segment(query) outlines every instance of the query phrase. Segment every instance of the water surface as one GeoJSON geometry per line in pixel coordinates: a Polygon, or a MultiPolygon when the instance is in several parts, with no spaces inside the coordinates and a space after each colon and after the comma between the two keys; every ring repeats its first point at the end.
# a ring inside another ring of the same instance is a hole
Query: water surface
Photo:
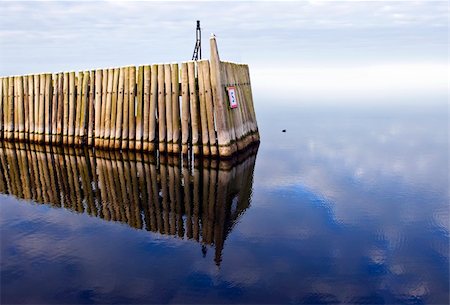
{"type": "Polygon", "coordinates": [[[257,109],[262,141],[259,148],[232,162],[202,161],[191,163],[175,158],[158,159],[150,155],[104,152],[6,144],[0,149],[1,299],[1,303],[279,303],[449,304],[448,128],[446,107],[375,107],[304,107],[280,108],[263,106],[257,109]]]}

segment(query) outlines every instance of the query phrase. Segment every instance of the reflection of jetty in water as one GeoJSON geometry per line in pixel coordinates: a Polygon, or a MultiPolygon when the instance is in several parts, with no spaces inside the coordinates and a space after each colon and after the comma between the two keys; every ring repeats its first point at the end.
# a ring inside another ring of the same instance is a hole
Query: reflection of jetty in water
{"type": "Polygon", "coordinates": [[[247,151],[246,155],[234,160],[196,160],[193,166],[185,160],[175,157],[157,158],[153,155],[124,152],[125,153],[85,150],[70,148],[4,143],[0,150],[0,192],[41,203],[49,203],[53,206],[66,208],[80,213],[84,213],[110,221],[118,221],[127,224],[131,227],[183,238],[194,239],[202,243],[202,251],[206,251],[208,245],[215,245],[215,264],[220,264],[222,251],[225,239],[240,215],[249,207],[250,201],[257,147],[247,151]]]}

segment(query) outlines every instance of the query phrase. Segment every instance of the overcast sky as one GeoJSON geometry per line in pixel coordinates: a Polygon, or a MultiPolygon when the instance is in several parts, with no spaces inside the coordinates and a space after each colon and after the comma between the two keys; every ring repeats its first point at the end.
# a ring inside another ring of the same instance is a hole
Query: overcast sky
{"type": "Polygon", "coordinates": [[[43,72],[53,72],[190,60],[195,40],[195,20],[200,19],[202,23],[204,57],[209,56],[208,38],[212,32],[217,34],[221,59],[250,63],[255,96],[262,93],[261,89],[273,88],[270,94],[288,97],[299,90],[306,96],[321,98],[338,94],[349,97],[367,95],[375,98],[387,91],[397,96],[446,100],[448,79],[448,5],[446,1],[364,1],[242,2],[114,2],[110,1],[80,2],[2,2],[0,8],[0,75],[8,75],[43,72]]]}

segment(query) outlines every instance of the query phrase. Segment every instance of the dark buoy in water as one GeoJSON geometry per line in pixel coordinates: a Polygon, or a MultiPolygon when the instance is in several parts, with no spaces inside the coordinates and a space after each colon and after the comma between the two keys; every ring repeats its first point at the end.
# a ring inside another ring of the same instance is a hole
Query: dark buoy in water
{"type": "Polygon", "coordinates": [[[286,129],[283,129],[282,132],[286,132],[286,129]]]}

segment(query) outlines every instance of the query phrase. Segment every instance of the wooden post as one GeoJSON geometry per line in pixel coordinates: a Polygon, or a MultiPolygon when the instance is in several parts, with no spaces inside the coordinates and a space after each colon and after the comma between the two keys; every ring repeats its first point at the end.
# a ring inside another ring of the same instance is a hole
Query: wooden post
{"type": "Polygon", "coordinates": [[[106,149],[109,145],[110,132],[111,122],[111,114],[112,94],[113,88],[114,74],[114,70],[112,69],[108,69],[107,85],[106,102],[105,114],[104,127],[104,137],[102,141],[102,147],[106,149]]]}
{"type": "Polygon", "coordinates": [[[211,83],[213,92],[214,110],[216,122],[219,155],[225,157],[230,157],[236,150],[236,146],[230,134],[230,125],[227,118],[226,109],[227,106],[225,101],[224,90],[222,82],[220,64],[220,60],[215,37],[213,35],[210,40],[211,83]]]}
{"type": "Polygon", "coordinates": [[[122,135],[121,148],[123,149],[127,149],[128,147],[129,125],[129,72],[130,68],[129,67],[125,67],[124,72],[124,83],[123,104],[123,117],[122,115],[123,121],[122,135]]]}
{"type": "Polygon", "coordinates": [[[195,62],[191,61],[188,64],[188,74],[189,82],[190,102],[191,120],[192,134],[192,149],[194,154],[196,155],[200,153],[200,136],[201,124],[200,119],[199,104],[197,92],[197,86],[195,74],[195,62]]]}
{"type": "Polygon", "coordinates": [[[44,107],[44,142],[46,143],[50,143],[51,139],[51,119],[52,115],[51,111],[52,109],[51,105],[52,101],[52,74],[45,74],[45,91],[44,95],[45,100],[44,107]]]}
{"type": "Polygon", "coordinates": [[[115,146],[116,127],[117,111],[118,88],[119,78],[119,72],[120,72],[118,68],[115,68],[113,74],[113,82],[112,95],[111,104],[110,125],[109,127],[110,131],[110,139],[108,143],[107,141],[107,147],[113,149],[115,146]]]}
{"type": "Polygon", "coordinates": [[[99,126],[99,131],[100,129],[99,135],[98,144],[95,145],[98,147],[102,147],[104,139],[105,131],[106,109],[107,92],[108,84],[108,70],[103,68],[102,73],[102,81],[101,102],[101,110],[99,126]]]}
{"type": "Polygon", "coordinates": [[[143,73],[143,140],[142,138],[143,144],[143,149],[147,152],[149,149],[149,139],[150,117],[151,115],[150,110],[150,106],[151,74],[151,66],[145,65],[143,73]]]}
{"type": "Polygon", "coordinates": [[[188,68],[187,63],[181,63],[181,73],[182,105],[181,125],[182,133],[182,154],[186,155],[188,152],[189,132],[190,112],[189,93],[189,89],[188,68]]]}
{"type": "MultiPolygon", "coordinates": [[[[3,139],[4,123],[3,115],[4,115],[4,93],[5,92],[4,87],[4,82],[3,84],[4,77],[0,78],[0,139],[3,139]]],[[[1,176],[0,179],[2,179],[1,176]]]]}
{"type": "Polygon", "coordinates": [[[162,65],[158,65],[158,109],[159,141],[159,149],[160,153],[166,152],[166,115],[165,111],[166,109],[165,105],[164,82],[164,65],[160,64],[162,65]]]}
{"type": "Polygon", "coordinates": [[[18,115],[19,111],[18,110],[18,99],[19,101],[18,94],[18,77],[14,75],[13,80],[13,105],[14,109],[13,116],[12,139],[17,140],[18,138],[18,124],[19,126],[18,115]]]}
{"type": "Polygon", "coordinates": [[[96,70],[95,73],[95,114],[94,133],[95,135],[94,146],[98,147],[100,144],[100,130],[101,120],[102,98],[102,70],[96,70]]]}
{"type": "Polygon", "coordinates": [[[81,122],[83,103],[82,99],[84,94],[83,89],[83,85],[84,73],[82,72],[78,72],[77,85],[77,89],[76,110],[75,123],[74,121],[75,127],[75,135],[74,144],[77,145],[81,145],[81,139],[80,135],[81,125],[80,127],[81,122]]]}
{"type": "Polygon", "coordinates": [[[168,153],[172,153],[173,151],[173,144],[172,111],[172,94],[171,73],[170,64],[164,64],[165,87],[165,96],[166,118],[166,125],[167,131],[166,135],[167,149],[168,153]]]}
{"type": "Polygon", "coordinates": [[[58,86],[58,100],[57,117],[56,136],[55,143],[59,145],[62,141],[63,132],[64,124],[64,94],[65,96],[64,89],[64,73],[60,73],[59,72],[57,88],[58,86]]]}
{"type": "Polygon", "coordinates": [[[24,119],[24,98],[23,83],[23,79],[20,75],[17,78],[17,90],[18,92],[17,97],[18,97],[16,109],[18,114],[18,128],[16,128],[16,131],[18,131],[18,140],[23,142],[24,138],[24,126],[25,128],[24,119]]]}
{"type": "Polygon", "coordinates": [[[172,82],[172,121],[173,135],[172,139],[173,143],[173,153],[180,153],[180,139],[181,141],[180,132],[180,112],[179,89],[179,71],[178,64],[171,64],[172,82]]]}
{"type": "Polygon", "coordinates": [[[218,152],[217,150],[216,133],[214,121],[214,115],[213,100],[211,84],[210,66],[208,59],[202,63],[203,79],[205,94],[205,100],[207,117],[208,127],[210,146],[210,152],[212,156],[216,156],[218,152]]]}
{"type": "Polygon", "coordinates": [[[83,78],[81,92],[82,93],[81,100],[80,115],[79,134],[79,140],[78,144],[81,145],[85,145],[86,143],[86,133],[87,127],[88,113],[89,107],[88,109],[89,89],[89,71],[85,71],[84,73],[83,71],[83,78]]]}
{"type": "Polygon", "coordinates": [[[51,96],[51,135],[49,136],[51,144],[56,142],[57,123],[58,109],[58,97],[60,93],[59,94],[58,87],[58,74],[52,74],[51,77],[52,86],[53,90],[51,96]]]}
{"type": "Polygon", "coordinates": [[[28,79],[28,85],[29,105],[28,103],[29,109],[29,132],[28,136],[29,142],[33,142],[34,140],[34,105],[35,101],[34,84],[34,76],[29,74],[28,79]]]}
{"type": "Polygon", "coordinates": [[[136,67],[132,66],[129,70],[129,102],[128,100],[129,106],[129,137],[128,135],[129,143],[129,149],[135,149],[136,143],[135,144],[136,134],[136,126],[135,111],[135,107],[136,103],[135,98],[136,90],[135,92],[136,84],[136,67]]]}
{"type": "MultiPolygon", "coordinates": [[[[64,99],[63,104],[64,102],[63,111],[63,121],[62,125],[63,135],[63,139],[62,137],[63,144],[68,144],[68,139],[69,119],[69,89],[69,73],[65,72],[67,73],[64,73],[63,88],[64,99]]],[[[35,119],[36,121],[36,116],[35,119]]]]}
{"type": "Polygon", "coordinates": [[[204,86],[204,82],[203,65],[204,61],[197,62],[199,91],[200,113],[201,130],[202,140],[203,155],[207,156],[210,154],[208,124],[206,110],[206,94],[204,86]]]}
{"type": "Polygon", "coordinates": [[[8,110],[7,117],[8,123],[7,121],[8,126],[7,131],[7,139],[13,139],[14,131],[14,102],[14,77],[9,77],[8,80],[8,110]]]}
{"type": "Polygon", "coordinates": [[[135,149],[137,150],[141,150],[142,148],[143,123],[143,73],[144,67],[139,65],[138,70],[137,80],[136,103],[136,144],[135,149]]]}
{"type": "MultiPolygon", "coordinates": [[[[23,95],[24,99],[23,103],[24,111],[24,141],[27,141],[29,137],[29,97],[28,80],[28,76],[23,76],[23,95]]],[[[0,95],[0,100],[1,98],[1,93],[0,95]]]]}
{"type": "Polygon", "coordinates": [[[37,140],[38,144],[43,142],[45,138],[44,133],[44,124],[45,108],[44,110],[45,104],[45,75],[40,73],[39,78],[39,106],[38,119],[37,136],[37,140]]]}
{"type": "Polygon", "coordinates": [[[95,71],[90,71],[89,82],[89,100],[88,107],[87,138],[87,142],[88,146],[93,146],[94,142],[94,135],[95,113],[95,71]]]}
{"type": "Polygon", "coordinates": [[[68,104],[69,109],[68,130],[68,139],[67,143],[71,146],[74,142],[74,128],[76,109],[76,98],[75,93],[76,95],[75,86],[75,72],[70,72],[69,75],[69,106],[68,104]]]}
{"type": "Polygon", "coordinates": [[[157,144],[157,119],[158,97],[158,65],[151,65],[151,82],[150,105],[149,129],[149,151],[155,151],[157,144]]]}
{"type": "Polygon", "coordinates": [[[123,103],[124,83],[125,75],[126,68],[120,68],[119,75],[118,89],[117,104],[116,118],[115,127],[115,139],[113,147],[116,149],[120,149],[121,147],[122,130],[123,112],[123,103]]]}

